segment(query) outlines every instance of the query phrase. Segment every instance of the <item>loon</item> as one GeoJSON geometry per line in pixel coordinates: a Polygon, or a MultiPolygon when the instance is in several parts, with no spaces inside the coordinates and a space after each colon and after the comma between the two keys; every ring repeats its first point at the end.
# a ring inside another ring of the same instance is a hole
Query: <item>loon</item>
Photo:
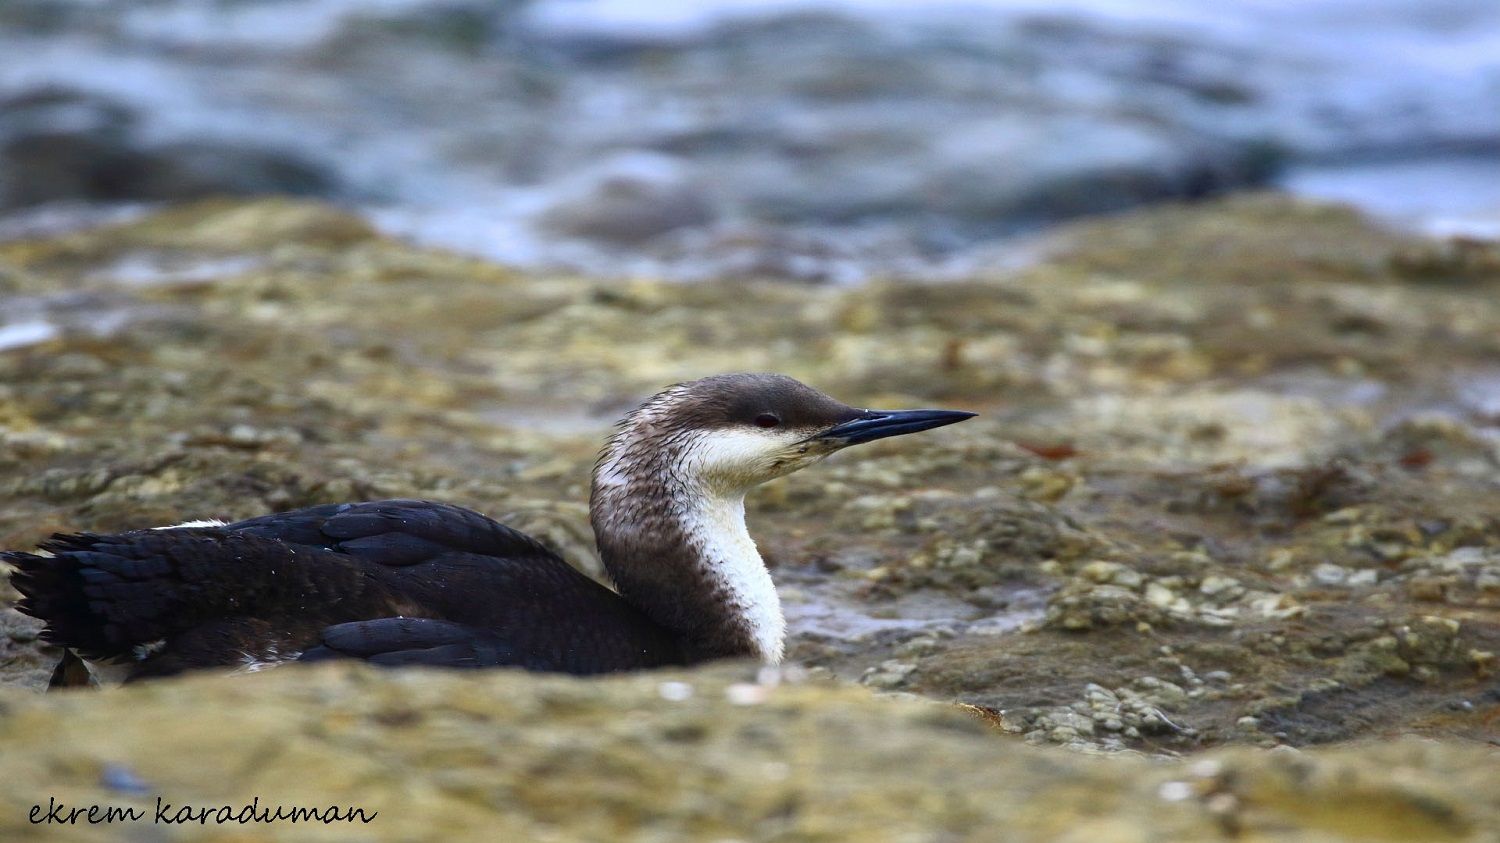
{"type": "Polygon", "coordinates": [[[21,612],[46,622],[43,639],[67,649],[52,684],[83,684],[82,658],[101,679],[132,681],[215,667],[254,670],[285,662],[355,657],[386,666],[510,667],[581,675],[679,665],[740,656],[775,664],[783,657],[785,622],[774,584],[745,525],[744,496],[751,487],[811,465],[845,447],[952,424],[976,415],[956,410],[858,410],[782,374],[732,374],[675,384],[651,398],[620,422],[593,469],[589,512],[600,555],[615,591],[583,575],[537,541],[476,512],[446,503],[404,499],[321,505],[229,523],[206,521],[115,534],[56,534],[41,544],[42,554],[4,551],[21,612]]]}

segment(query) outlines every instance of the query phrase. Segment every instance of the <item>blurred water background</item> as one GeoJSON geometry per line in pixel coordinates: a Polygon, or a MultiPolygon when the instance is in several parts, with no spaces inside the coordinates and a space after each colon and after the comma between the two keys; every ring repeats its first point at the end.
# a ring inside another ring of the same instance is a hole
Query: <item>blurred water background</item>
{"type": "Polygon", "coordinates": [[[1439,234],[1500,237],[1500,4],[1489,0],[1079,0],[948,3],[637,0],[0,0],[0,237],[18,237],[133,212],[152,203],[221,193],[315,195],[362,209],[388,231],[529,268],[682,278],[750,276],[842,284],[876,275],[918,278],[982,271],[1027,259],[1026,244],[1059,220],[1267,186],[1356,204],[1396,225],[1439,234]]]}

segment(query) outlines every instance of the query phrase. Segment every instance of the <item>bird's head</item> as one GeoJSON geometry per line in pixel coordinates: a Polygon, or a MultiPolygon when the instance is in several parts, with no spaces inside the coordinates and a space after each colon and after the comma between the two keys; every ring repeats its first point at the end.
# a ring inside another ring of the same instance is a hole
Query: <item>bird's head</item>
{"type": "Polygon", "coordinates": [[[774,374],[729,374],[677,384],[651,398],[623,421],[603,454],[594,474],[595,488],[628,481],[644,469],[677,484],[721,496],[741,496],[751,487],[804,468],[848,446],[951,424],[975,416],[971,412],[947,410],[882,411],[853,408],[787,376],[774,374]]]}

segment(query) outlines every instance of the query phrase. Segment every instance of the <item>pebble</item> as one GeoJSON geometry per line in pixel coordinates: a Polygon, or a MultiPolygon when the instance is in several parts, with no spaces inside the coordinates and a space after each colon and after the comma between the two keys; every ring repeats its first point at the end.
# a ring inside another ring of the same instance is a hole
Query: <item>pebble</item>
{"type": "Polygon", "coordinates": [[[1432,602],[1442,602],[1446,600],[1449,586],[1453,584],[1453,580],[1447,577],[1429,576],[1418,576],[1411,579],[1407,585],[1407,590],[1410,597],[1417,600],[1432,602]]]}
{"type": "Polygon", "coordinates": [[[913,658],[927,655],[935,651],[938,646],[938,638],[928,635],[921,635],[904,642],[894,648],[894,655],[903,658],[913,658]]]}
{"type": "Polygon", "coordinates": [[[725,690],[725,697],[730,704],[738,706],[748,706],[759,705],[768,699],[773,689],[769,686],[752,683],[736,683],[728,686],[725,690]]]}
{"type": "Polygon", "coordinates": [[[105,766],[100,776],[100,784],[105,788],[112,791],[138,797],[150,794],[154,788],[127,766],[112,763],[105,766]]]}
{"type": "Polygon", "coordinates": [[[1144,576],[1137,571],[1123,564],[1112,562],[1096,560],[1085,565],[1080,570],[1080,574],[1085,578],[1093,582],[1111,584],[1132,589],[1140,587],[1144,581],[1144,576]]]}
{"type": "Polygon", "coordinates": [[[1154,606],[1165,608],[1170,606],[1178,600],[1177,594],[1159,582],[1149,582],[1146,587],[1144,594],[1146,601],[1154,606]]]}
{"type": "Polygon", "coordinates": [[[1232,599],[1245,591],[1238,580],[1231,577],[1215,575],[1210,575],[1203,578],[1199,587],[1199,591],[1206,596],[1223,599],[1232,599]]]}
{"type": "Polygon", "coordinates": [[[1185,801],[1196,796],[1196,789],[1191,783],[1184,781],[1170,781],[1162,784],[1158,789],[1158,797],[1164,801],[1173,802],[1185,801]]]}
{"type": "Polygon", "coordinates": [[[1350,575],[1347,569],[1338,565],[1325,563],[1317,566],[1312,573],[1313,580],[1322,585],[1331,586],[1344,584],[1350,575]]]}
{"type": "Polygon", "coordinates": [[[675,702],[685,701],[694,695],[694,687],[686,682],[674,681],[661,682],[658,688],[658,692],[662,699],[675,702]]]}
{"type": "Polygon", "coordinates": [[[916,670],[916,664],[893,659],[885,661],[879,665],[867,669],[860,679],[860,683],[869,687],[880,689],[892,689],[900,687],[906,683],[910,674],[916,670]]]}

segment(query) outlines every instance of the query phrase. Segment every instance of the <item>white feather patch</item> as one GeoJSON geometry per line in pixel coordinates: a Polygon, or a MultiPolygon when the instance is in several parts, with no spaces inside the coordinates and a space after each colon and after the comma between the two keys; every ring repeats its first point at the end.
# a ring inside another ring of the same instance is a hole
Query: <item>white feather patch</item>
{"type": "Polygon", "coordinates": [[[155,527],[150,529],[157,530],[165,530],[183,528],[192,528],[215,527],[225,526],[227,522],[217,519],[200,519],[183,522],[179,524],[155,527]]]}
{"type": "Polygon", "coordinates": [[[242,652],[241,665],[231,673],[238,674],[255,673],[293,661],[300,657],[300,651],[285,653],[280,652],[274,645],[269,647],[262,653],[257,655],[247,652],[242,652]]]}
{"type": "Polygon", "coordinates": [[[697,510],[689,510],[683,522],[688,540],[698,548],[704,559],[710,561],[709,573],[730,597],[729,611],[742,618],[749,629],[763,660],[772,664],[779,663],[784,653],[785,620],[774,583],[745,524],[743,500],[741,496],[735,498],[709,497],[700,499],[697,510]]]}

